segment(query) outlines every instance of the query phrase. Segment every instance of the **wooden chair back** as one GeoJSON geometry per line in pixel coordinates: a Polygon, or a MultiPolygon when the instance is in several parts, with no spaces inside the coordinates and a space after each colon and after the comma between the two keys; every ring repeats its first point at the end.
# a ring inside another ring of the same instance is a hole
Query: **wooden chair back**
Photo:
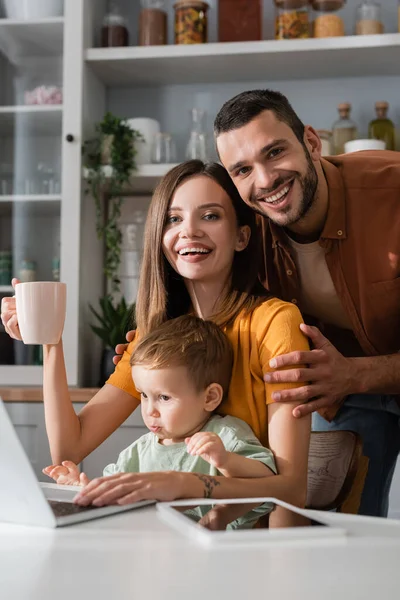
{"type": "Polygon", "coordinates": [[[311,438],[308,465],[307,508],[322,510],[330,510],[335,509],[339,512],[342,505],[348,497],[352,488],[360,463],[362,455],[362,442],[360,437],[357,433],[350,431],[326,431],[322,432],[311,432],[311,438]]]}

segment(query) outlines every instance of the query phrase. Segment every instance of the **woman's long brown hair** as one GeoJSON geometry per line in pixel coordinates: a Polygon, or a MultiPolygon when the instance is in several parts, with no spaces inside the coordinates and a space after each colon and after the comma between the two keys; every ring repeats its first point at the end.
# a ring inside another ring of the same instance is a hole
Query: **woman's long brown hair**
{"type": "Polygon", "coordinates": [[[182,277],[173,270],[164,255],[162,247],[163,235],[170,203],[178,186],[191,177],[204,176],[211,178],[227,193],[231,200],[236,214],[238,226],[249,225],[251,233],[247,248],[234,254],[230,290],[218,306],[218,311],[210,319],[220,326],[226,326],[232,323],[241,311],[250,311],[266,299],[269,295],[258,281],[259,258],[261,254],[258,239],[255,216],[253,212],[242,200],[227,171],[219,163],[210,163],[206,164],[199,160],[191,160],[174,167],[163,178],[155,190],[149,209],[145,227],[144,240],[144,250],[139,283],[139,288],[136,306],[136,321],[140,335],[145,335],[166,321],[187,313],[190,309],[191,301],[182,277]]]}

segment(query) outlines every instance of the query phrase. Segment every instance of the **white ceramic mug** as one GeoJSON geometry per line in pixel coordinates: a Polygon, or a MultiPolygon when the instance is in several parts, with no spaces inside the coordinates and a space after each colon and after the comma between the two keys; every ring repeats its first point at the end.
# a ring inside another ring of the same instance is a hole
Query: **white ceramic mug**
{"type": "Polygon", "coordinates": [[[18,323],[22,339],[25,344],[56,344],[60,341],[64,325],[66,310],[66,284],[58,282],[26,282],[15,285],[16,308],[18,323]]]}
{"type": "Polygon", "coordinates": [[[139,140],[135,141],[135,148],[137,152],[135,159],[137,165],[150,164],[152,161],[152,153],[155,135],[160,132],[160,125],[158,121],[150,118],[134,118],[126,120],[126,122],[129,127],[138,131],[142,134],[144,140],[139,140]]]}

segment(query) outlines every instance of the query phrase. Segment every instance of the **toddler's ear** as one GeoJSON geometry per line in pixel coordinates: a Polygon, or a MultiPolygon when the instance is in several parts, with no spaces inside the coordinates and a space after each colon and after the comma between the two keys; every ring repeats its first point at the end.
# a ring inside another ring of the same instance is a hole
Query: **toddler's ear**
{"type": "Polygon", "coordinates": [[[223,390],[221,385],[217,383],[211,383],[207,388],[205,392],[205,411],[213,412],[218,407],[222,400],[223,396],[223,390]]]}

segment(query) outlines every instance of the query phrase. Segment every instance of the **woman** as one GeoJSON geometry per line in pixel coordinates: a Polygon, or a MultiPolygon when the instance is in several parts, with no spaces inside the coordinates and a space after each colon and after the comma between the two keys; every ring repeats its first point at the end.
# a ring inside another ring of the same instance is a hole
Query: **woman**
{"type": "MultiPolygon", "coordinates": [[[[243,419],[251,426],[257,437],[274,452],[279,474],[274,477],[258,479],[198,478],[188,473],[157,473],[123,474],[93,480],[83,491],[89,501],[97,500],[103,503],[127,503],[142,499],[169,500],[180,497],[200,497],[213,490],[213,497],[273,496],[300,505],[305,504],[310,423],[309,418],[295,419],[292,415],[293,403],[272,403],[272,393],[280,388],[279,384],[267,385],[263,379],[273,357],[290,351],[308,349],[307,342],[299,330],[301,315],[295,306],[270,297],[257,282],[258,248],[254,214],[243,202],[225,169],[217,164],[205,165],[200,161],[190,161],[172,169],[162,180],[154,193],[146,223],[144,253],[139,286],[136,317],[139,337],[166,320],[189,312],[214,321],[223,328],[234,348],[234,365],[229,395],[219,412],[243,419]]],[[[108,382],[76,416],[69,396],[61,344],[44,347],[44,396],[46,425],[53,462],[58,464],[67,459],[78,463],[105,440],[138,406],[141,398],[133,386],[128,359],[136,340],[133,340],[108,382]]],[[[19,339],[13,299],[6,299],[3,304],[2,320],[9,334],[19,339]]]]}

